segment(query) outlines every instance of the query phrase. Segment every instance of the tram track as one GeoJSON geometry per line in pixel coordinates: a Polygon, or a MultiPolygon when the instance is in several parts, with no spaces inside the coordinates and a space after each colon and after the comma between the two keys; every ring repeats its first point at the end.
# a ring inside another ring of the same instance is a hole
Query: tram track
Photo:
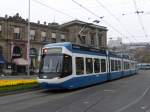
{"type": "Polygon", "coordinates": [[[32,88],[21,90],[8,91],[0,92],[0,97],[4,96],[9,95],[17,94],[24,93],[32,91],[41,90],[41,88],[39,87],[36,87],[32,88]]]}
{"type": "Polygon", "coordinates": [[[5,112],[14,112],[18,111],[18,112],[23,109],[28,108],[39,105],[45,103],[53,101],[58,100],[65,97],[75,93],[78,91],[74,91],[68,92],[70,91],[66,91],[60,92],[62,91],[45,90],[37,90],[35,91],[31,91],[23,93],[10,95],[5,96],[1,97],[0,98],[0,106],[2,111],[5,112]],[[15,109],[13,108],[16,107],[15,109]],[[5,100],[6,99],[8,100],[5,100]],[[15,111],[12,111],[13,110],[15,111]]]}
{"type": "Polygon", "coordinates": [[[8,102],[2,101],[4,102],[0,102],[0,105],[8,105],[12,103],[12,102],[15,103],[25,101],[32,99],[34,99],[42,97],[48,96],[48,94],[42,94],[45,90],[39,89],[35,89],[37,90],[28,91],[15,94],[10,94],[6,96],[1,97],[0,100],[4,98],[4,97],[8,97],[10,100],[8,102]],[[26,94],[31,94],[32,97],[28,97],[26,98],[27,97],[20,98],[23,96],[28,95],[26,94]],[[17,97],[16,96],[20,99],[13,98],[13,96],[17,97]],[[32,96],[32,94],[37,94],[34,96],[32,96]],[[40,92],[41,94],[39,94],[40,92]],[[12,98],[9,98],[10,97],[12,98]]]}

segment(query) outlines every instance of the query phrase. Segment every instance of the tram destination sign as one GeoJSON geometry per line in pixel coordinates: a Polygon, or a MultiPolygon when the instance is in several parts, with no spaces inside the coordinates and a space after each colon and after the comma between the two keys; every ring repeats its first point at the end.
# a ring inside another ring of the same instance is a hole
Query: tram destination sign
{"type": "Polygon", "coordinates": [[[58,53],[62,53],[62,48],[44,48],[43,51],[44,55],[45,54],[58,53]]]}

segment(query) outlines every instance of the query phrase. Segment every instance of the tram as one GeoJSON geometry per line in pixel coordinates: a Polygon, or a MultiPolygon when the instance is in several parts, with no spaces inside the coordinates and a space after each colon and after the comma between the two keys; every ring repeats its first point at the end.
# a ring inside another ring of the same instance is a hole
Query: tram
{"type": "Polygon", "coordinates": [[[41,87],[48,89],[72,89],[79,88],[99,83],[124,77],[136,74],[137,73],[136,62],[137,61],[132,60],[127,56],[123,55],[119,55],[115,53],[110,52],[106,50],[102,50],[91,48],[86,47],[70,43],[71,42],[65,42],[63,43],[57,43],[49,44],[45,45],[42,49],[42,53],[41,58],[39,73],[38,81],[41,87]]]}

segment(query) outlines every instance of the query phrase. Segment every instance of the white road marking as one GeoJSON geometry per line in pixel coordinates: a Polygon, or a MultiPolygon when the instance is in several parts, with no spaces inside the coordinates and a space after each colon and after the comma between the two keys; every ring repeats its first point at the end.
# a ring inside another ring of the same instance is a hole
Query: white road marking
{"type": "Polygon", "coordinates": [[[140,97],[127,105],[121,108],[114,112],[121,112],[126,109],[139,102],[146,94],[150,89],[150,87],[148,87],[140,97]]]}
{"type": "Polygon", "coordinates": [[[87,104],[90,102],[86,101],[82,103],[87,104]]]}
{"type": "Polygon", "coordinates": [[[114,90],[104,90],[104,92],[114,92],[114,90]]]}
{"type": "Polygon", "coordinates": [[[150,112],[150,109],[149,109],[144,112],[150,112]]]}
{"type": "Polygon", "coordinates": [[[145,110],[147,107],[148,106],[141,106],[141,109],[145,110]]]}

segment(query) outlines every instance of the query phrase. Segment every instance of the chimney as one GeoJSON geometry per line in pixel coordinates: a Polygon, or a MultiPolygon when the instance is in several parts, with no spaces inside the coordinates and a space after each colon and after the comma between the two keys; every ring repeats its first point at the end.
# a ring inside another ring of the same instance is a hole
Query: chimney
{"type": "Polygon", "coordinates": [[[44,25],[46,25],[46,21],[44,21],[44,25]]]}
{"type": "Polygon", "coordinates": [[[37,23],[40,24],[40,23],[39,19],[37,23]]]}
{"type": "Polygon", "coordinates": [[[5,16],[5,19],[9,18],[8,17],[7,13],[5,16]]]}
{"type": "Polygon", "coordinates": [[[26,19],[26,22],[28,22],[28,19],[26,19]]]}

